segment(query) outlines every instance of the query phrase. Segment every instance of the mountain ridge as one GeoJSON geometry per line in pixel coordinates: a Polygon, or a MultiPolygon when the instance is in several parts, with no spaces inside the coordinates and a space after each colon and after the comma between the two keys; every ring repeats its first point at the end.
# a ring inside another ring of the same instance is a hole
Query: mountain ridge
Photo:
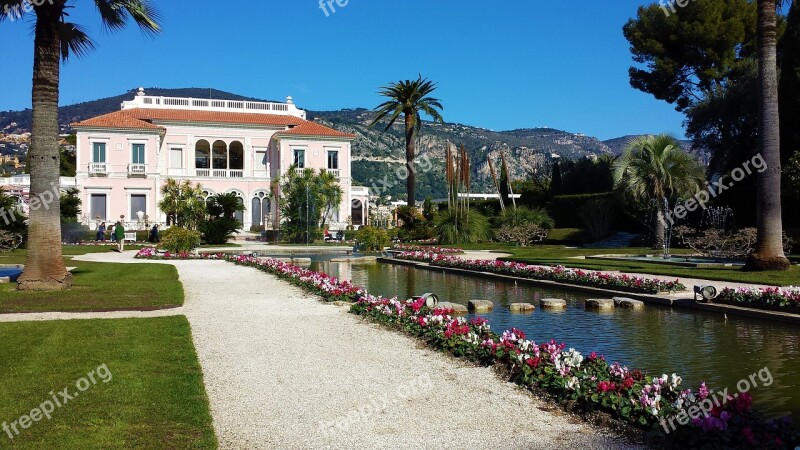
{"type": "MultiPolygon", "coordinates": [[[[553,161],[559,158],[576,159],[619,154],[618,141],[627,137],[603,141],[598,138],[551,128],[523,128],[501,131],[495,131],[480,127],[456,123],[435,124],[425,121],[419,141],[419,161],[430,161],[430,165],[417,165],[421,169],[430,168],[417,174],[420,197],[444,198],[446,191],[443,181],[445,149],[449,146],[465,146],[472,162],[474,192],[495,192],[487,161],[491,159],[499,164],[501,154],[506,154],[511,179],[520,179],[530,174],[549,170],[553,161]]],[[[319,111],[307,110],[308,119],[338,130],[352,133],[358,136],[353,144],[353,177],[356,183],[372,187],[385,177],[396,178],[405,160],[405,144],[401,120],[384,133],[384,125],[370,127],[376,112],[366,108],[357,107],[331,111],[319,111]]],[[[59,107],[59,123],[62,134],[71,132],[68,124],[119,110],[122,102],[134,98],[138,89],[131,89],[123,94],[59,107]]],[[[228,100],[269,101],[210,88],[180,88],[176,89],[148,88],[144,91],[149,95],[176,97],[208,98],[228,100]]],[[[0,111],[0,131],[11,133],[30,130],[31,110],[0,111]]],[[[385,199],[395,199],[403,196],[406,184],[399,179],[392,187],[381,191],[385,199]]]]}

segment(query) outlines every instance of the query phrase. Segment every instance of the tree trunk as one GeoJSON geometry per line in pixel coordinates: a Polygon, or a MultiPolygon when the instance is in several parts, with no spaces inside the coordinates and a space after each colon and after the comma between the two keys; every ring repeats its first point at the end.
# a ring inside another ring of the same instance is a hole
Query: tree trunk
{"type": "Polygon", "coordinates": [[[665,215],[662,207],[658,206],[653,210],[653,226],[651,230],[651,240],[653,249],[663,250],[665,242],[665,232],[666,226],[665,215]]]}
{"type": "Polygon", "coordinates": [[[47,17],[48,9],[39,9],[37,13],[35,33],[32,102],[33,112],[31,146],[28,154],[31,182],[30,199],[31,205],[28,232],[28,251],[24,271],[19,280],[19,290],[54,291],[68,289],[72,283],[72,275],[66,270],[62,254],[61,240],[59,174],[60,158],[58,135],[58,109],[60,57],[60,41],[55,28],[58,17],[47,17]]]}
{"type": "Polygon", "coordinates": [[[408,176],[406,181],[407,185],[408,206],[415,207],[415,196],[416,176],[414,164],[416,149],[415,135],[414,116],[412,113],[405,113],[405,128],[406,150],[406,156],[408,176]]]}
{"type": "Polygon", "coordinates": [[[750,256],[743,270],[753,271],[776,270],[786,270],[791,266],[784,254],[782,236],[781,184],[780,137],[776,43],[776,32],[777,24],[775,0],[758,0],[759,72],[760,95],[759,100],[759,150],[767,166],[766,171],[760,174],[757,181],[757,201],[758,233],[755,251],[750,256]]]}

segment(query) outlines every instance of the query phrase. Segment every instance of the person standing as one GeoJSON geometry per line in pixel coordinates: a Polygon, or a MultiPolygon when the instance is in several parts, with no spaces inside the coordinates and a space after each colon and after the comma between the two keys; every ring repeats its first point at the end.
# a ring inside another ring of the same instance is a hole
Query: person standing
{"type": "Polygon", "coordinates": [[[151,243],[159,243],[160,241],[158,226],[157,224],[154,224],[150,232],[149,241],[151,243]]]}
{"type": "Polygon", "coordinates": [[[110,224],[107,229],[107,234],[108,234],[110,238],[112,243],[115,242],[116,242],[116,237],[114,233],[114,224],[110,224]]]}
{"type": "Polygon", "coordinates": [[[121,222],[117,222],[114,228],[114,235],[118,243],[118,250],[121,254],[124,250],[125,230],[121,222]]]}
{"type": "Polygon", "coordinates": [[[97,241],[104,242],[105,240],[106,225],[104,221],[98,228],[96,239],[97,241]]]}

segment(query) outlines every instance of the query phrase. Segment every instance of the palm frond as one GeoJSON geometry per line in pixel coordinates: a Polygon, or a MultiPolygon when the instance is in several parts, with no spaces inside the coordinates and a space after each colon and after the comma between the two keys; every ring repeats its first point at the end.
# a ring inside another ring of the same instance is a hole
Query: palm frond
{"type": "Polygon", "coordinates": [[[0,22],[1,22],[7,19],[13,22],[14,21],[19,20],[23,18],[26,12],[24,7],[24,0],[0,0],[0,22]]]}
{"type": "Polygon", "coordinates": [[[65,22],[57,22],[56,27],[61,45],[61,56],[62,60],[67,61],[70,55],[75,55],[79,57],[84,56],[95,48],[94,43],[81,26],[76,24],[65,22]]]}
{"type": "Polygon", "coordinates": [[[100,14],[104,27],[110,31],[116,31],[122,29],[126,25],[129,18],[133,19],[139,27],[145,34],[152,35],[158,33],[161,29],[159,22],[160,20],[160,14],[154,7],[149,0],[95,0],[95,4],[100,14]]]}

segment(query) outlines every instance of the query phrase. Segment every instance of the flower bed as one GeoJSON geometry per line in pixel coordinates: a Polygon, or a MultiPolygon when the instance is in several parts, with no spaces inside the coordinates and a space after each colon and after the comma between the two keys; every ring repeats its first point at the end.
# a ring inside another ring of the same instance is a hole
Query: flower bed
{"type": "MultiPolygon", "coordinates": [[[[667,421],[713,397],[704,383],[696,393],[689,389],[681,390],[682,379],[675,374],[650,377],[640,370],[632,370],[617,363],[608,364],[603,356],[592,353],[586,356],[553,340],[539,344],[527,339],[523,331],[516,329],[495,334],[485,319],[454,317],[451,309],[427,308],[423,299],[409,300],[388,299],[367,294],[364,289],[329,276],[279,261],[242,256],[225,259],[236,264],[253,267],[275,275],[320,296],[327,301],[357,301],[350,312],[405,332],[424,341],[432,347],[485,366],[503,367],[511,380],[532,390],[545,393],[569,409],[584,412],[600,411],[645,431],[664,437],[667,421]]],[[[719,448],[793,448],[798,441],[796,433],[787,420],[766,421],[751,408],[752,401],[748,394],[739,394],[737,398],[713,406],[706,416],[701,415],[682,425],[674,420],[677,429],[668,436],[670,444],[689,447],[708,446],[719,448]]]]}
{"type": "Polygon", "coordinates": [[[667,281],[658,279],[632,276],[624,274],[611,274],[594,271],[567,268],[562,266],[552,267],[535,266],[523,263],[494,260],[467,260],[460,258],[451,257],[431,252],[406,252],[397,256],[398,259],[425,262],[435,266],[463,269],[495,273],[525,278],[545,280],[612,289],[654,294],[664,292],[684,291],[686,287],[677,281],[667,281]]]}
{"type": "Polygon", "coordinates": [[[135,256],[136,259],[157,260],[220,260],[225,258],[225,255],[221,253],[212,254],[206,253],[179,253],[175,254],[168,252],[159,252],[155,247],[147,247],[140,250],[135,256]]]}
{"type": "Polygon", "coordinates": [[[431,246],[415,246],[411,245],[395,244],[392,248],[393,250],[397,250],[405,252],[423,252],[439,254],[444,255],[463,254],[465,252],[461,249],[455,248],[446,248],[431,246]]]}
{"type": "Polygon", "coordinates": [[[345,281],[341,281],[334,277],[298,267],[275,259],[261,259],[249,256],[229,256],[225,259],[236,264],[256,268],[265,272],[270,273],[308,290],[329,302],[338,301],[352,302],[355,297],[364,293],[364,289],[345,281]]]}
{"type": "Polygon", "coordinates": [[[741,306],[745,306],[763,309],[768,309],[791,312],[800,312],[800,287],[790,287],[786,289],[775,287],[767,288],[740,288],[736,289],[728,288],[723,289],[719,295],[715,300],[715,302],[741,306]]]}

